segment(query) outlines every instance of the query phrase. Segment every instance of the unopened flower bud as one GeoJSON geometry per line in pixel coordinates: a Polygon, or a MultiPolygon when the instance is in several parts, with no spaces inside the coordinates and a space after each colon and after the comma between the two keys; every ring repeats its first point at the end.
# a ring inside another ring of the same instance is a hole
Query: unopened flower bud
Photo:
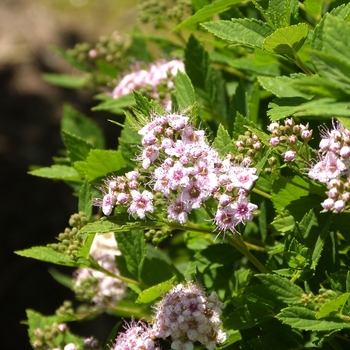
{"type": "Polygon", "coordinates": [[[296,136],[295,135],[291,135],[290,137],[289,135],[288,142],[290,145],[294,145],[296,144],[298,140],[296,136]]]}
{"type": "Polygon", "coordinates": [[[311,130],[303,130],[301,133],[301,138],[306,141],[310,140],[312,136],[313,131],[311,130]]]}
{"type": "Polygon", "coordinates": [[[350,147],[348,146],[343,146],[340,150],[340,156],[344,159],[346,159],[350,157],[350,147]]]}
{"type": "Polygon", "coordinates": [[[275,147],[276,146],[280,143],[279,137],[275,137],[271,138],[269,142],[271,146],[275,147]]]}
{"type": "Polygon", "coordinates": [[[296,156],[296,152],[291,150],[289,150],[285,152],[284,155],[284,160],[288,162],[290,162],[294,160],[296,156]]]}
{"type": "Polygon", "coordinates": [[[322,206],[325,210],[329,210],[333,209],[334,204],[334,200],[330,198],[325,199],[327,200],[323,200],[325,201],[321,204],[322,206]]]}
{"type": "Polygon", "coordinates": [[[342,200],[337,200],[334,204],[334,210],[338,212],[341,212],[345,207],[345,202],[342,200]]]}

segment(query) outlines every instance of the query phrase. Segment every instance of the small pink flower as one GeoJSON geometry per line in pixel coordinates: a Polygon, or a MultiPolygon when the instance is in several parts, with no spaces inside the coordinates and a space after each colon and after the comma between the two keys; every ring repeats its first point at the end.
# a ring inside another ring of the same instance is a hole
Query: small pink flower
{"type": "Polygon", "coordinates": [[[254,211],[258,208],[255,204],[249,202],[246,196],[239,196],[238,200],[232,203],[231,206],[234,212],[234,217],[236,221],[237,225],[239,223],[243,223],[248,222],[252,220],[254,215],[254,211]]]}
{"type": "Polygon", "coordinates": [[[105,194],[102,201],[102,210],[104,214],[104,215],[109,216],[112,212],[115,204],[115,200],[114,196],[110,194],[105,194]]]}
{"type": "Polygon", "coordinates": [[[147,212],[152,213],[153,213],[154,208],[153,207],[152,199],[153,201],[153,194],[150,192],[146,190],[141,193],[137,190],[133,190],[132,192],[131,190],[132,201],[127,211],[131,214],[137,214],[138,218],[144,219],[147,212]]]}

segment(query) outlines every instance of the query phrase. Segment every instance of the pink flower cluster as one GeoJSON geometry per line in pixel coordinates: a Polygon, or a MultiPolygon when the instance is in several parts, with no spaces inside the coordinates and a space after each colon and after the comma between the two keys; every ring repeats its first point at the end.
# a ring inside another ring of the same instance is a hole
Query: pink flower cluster
{"type": "MultiPolygon", "coordinates": [[[[129,94],[133,91],[146,86],[151,88],[151,95],[150,97],[158,101],[160,97],[158,88],[160,84],[164,84],[167,89],[171,89],[174,85],[173,79],[176,76],[178,71],[185,72],[184,62],[177,60],[166,61],[162,60],[148,66],[148,69],[140,69],[126,75],[122,79],[113,91],[113,97],[117,98],[123,95],[129,94]]],[[[171,106],[170,96],[166,101],[167,107],[171,106]]]]}
{"type": "Polygon", "coordinates": [[[151,326],[141,321],[136,322],[133,318],[129,325],[125,326],[126,332],[120,333],[115,342],[111,350],[160,350],[155,339],[154,331],[151,326]]]}
{"type": "Polygon", "coordinates": [[[127,205],[129,214],[136,214],[139,218],[143,219],[147,213],[153,213],[154,209],[153,201],[154,193],[162,193],[165,202],[167,219],[181,223],[186,224],[190,211],[201,208],[209,198],[216,198],[217,210],[213,220],[220,231],[230,230],[234,231],[236,225],[250,221],[257,206],[249,202],[246,196],[257,178],[255,168],[249,168],[250,161],[245,158],[241,164],[233,164],[228,157],[222,160],[217,151],[210,146],[206,140],[204,131],[196,128],[186,115],[169,113],[165,115],[152,115],[151,120],[138,132],[142,137],[142,148],[137,160],[141,161],[143,169],[149,169],[149,179],[147,186],[151,189],[141,191],[139,179],[140,174],[134,171],[122,176],[111,178],[105,181],[105,186],[101,188],[104,195],[102,200],[95,200],[96,204],[101,206],[105,215],[110,215],[115,205],[127,205]]]}
{"type": "Polygon", "coordinates": [[[220,344],[226,341],[227,335],[222,329],[222,324],[220,317],[225,304],[219,301],[218,296],[214,291],[208,297],[201,286],[190,282],[185,285],[179,284],[173,287],[162,299],[155,307],[156,312],[153,319],[153,326],[140,322],[131,321],[130,325],[125,326],[126,332],[119,334],[112,350],[160,350],[156,340],[161,338],[165,340],[170,337],[171,339],[171,349],[178,350],[192,350],[196,342],[200,343],[205,346],[207,350],[215,350],[216,344],[220,344]]]}
{"type": "Polygon", "coordinates": [[[198,342],[205,346],[209,350],[215,349],[217,343],[222,343],[227,339],[227,335],[222,330],[222,324],[220,316],[225,305],[220,302],[216,293],[212,292],[210,296],[207,296],[202,287],[192,283],[188,283],[187,285],[179,284],[171,289],[156,306],[156,312],[154,324],[154,332],[157,337],[165,339],[170,336],[172,340],[171,348],[175,350],[192,350],[194,347],[193,343],[198,342]]]}
{"type": "Polygon", "coordinates": [[[311,179],[327,184],[328,191],[327,192],[328,198],[321,204],[326,211],[331,210],[338,212],[344,210],[350,198],[350,174],[349,170],[350,162],[350,131],[343,126],[340,122],[333,122],[333,128],[330,130],[325,127],[321,128],[321,136],[322,138],[319,144],[319,159],[312,166],[309,170],[308,175],[311,179]]]}

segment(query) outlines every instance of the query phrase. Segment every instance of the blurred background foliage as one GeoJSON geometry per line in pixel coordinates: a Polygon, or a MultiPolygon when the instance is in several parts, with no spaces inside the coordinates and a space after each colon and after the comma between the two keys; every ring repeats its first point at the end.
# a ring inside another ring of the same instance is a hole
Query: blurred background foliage
{"type": "MultiPolygon", "coordinates": [[[[15,255],[13,251],[35,245],[44,245],[48,242],[53,242],[55,238],[67,225],[71,213],[76,211],[76,203],[65,183],[56,183],[27,175],[28,167],[33,164],[48,165],[52,164],[52,155],[57,155],[63,146],[59,132],[63,104],[68,103],[83,113],[94,118],[106,131],[108,147],[116,147],[116,128],[108,122],[105,113],[91,112],[92,102],[92,92],[79,90],[70,90],[53,86],[42,80],[41,74],[45,72],[69,74],[75,73],[72,67],[49,48],[52,45],[65,49],[73,48],[76,43],[85,42],[96,43],[101,35],[108,35],[116,31],[123,31],[146,26],[137,21],[137,0],[0,0],[0,179],[2,194],[0,229],[1,234],[0,255],[0,299],[3,321],[0,344],[2,349],[31,349],[28,340],[26,326],[19,323],[25,319],[25,308],[35,309],[44,314],[52,314],[64,299],[73,299],[73,294],[67,289],[55,282],[48,271],[50,267],[37,261],[25,259],[15,255]]],[[[104,315],[83,327],[86,336],[94,334],[98,337],[105,338],[115,322],[114,318],[104,315]]]]}

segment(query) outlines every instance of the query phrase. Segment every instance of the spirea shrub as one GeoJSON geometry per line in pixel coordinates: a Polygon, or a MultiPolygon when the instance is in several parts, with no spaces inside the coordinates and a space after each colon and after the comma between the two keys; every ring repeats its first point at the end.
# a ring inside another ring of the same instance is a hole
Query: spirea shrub
{"type": "Polygon", "coordinates": [[[155,28],[170,31],[166,36],[135,31],[104,36],[97,44],[82,44],[67,52],[55,50],[82,74],[70,77],[47,74],[46,79],[61,86],[93,89],[96,93],[95,110],[104,112],[119,136],[117,149],[108,149],[103,132],[95,121],[66,106],[63,111],[61,133],[65,149],[52,166],[32,169],[30,175],[65,181],[77,199],[77,210],[69,220],[69,226],[56,236],[58,241],[16,252],[22,256],[71,267],[71,275],[53,272],[55,279],[74,291],[77,301],[65,300],[52,315],[46,316],[37,311],[27,309],[27,321],[30,343],[34,349],[138,349],[142,350],[259,349],[348,349],[350,342],[349,210],[350,206],[350,89],[349,70],[350,4],[344,1],[321,1],[271,0],[267,2],[239,1],[155,1],[142,3],[140,18],[155,24],[155,28]],[[71,322],[94,318],[104,312],[116,317],[116,328],[107,339],[95,339],[92,334],[75,335],[68,329],[71,322]]]}

